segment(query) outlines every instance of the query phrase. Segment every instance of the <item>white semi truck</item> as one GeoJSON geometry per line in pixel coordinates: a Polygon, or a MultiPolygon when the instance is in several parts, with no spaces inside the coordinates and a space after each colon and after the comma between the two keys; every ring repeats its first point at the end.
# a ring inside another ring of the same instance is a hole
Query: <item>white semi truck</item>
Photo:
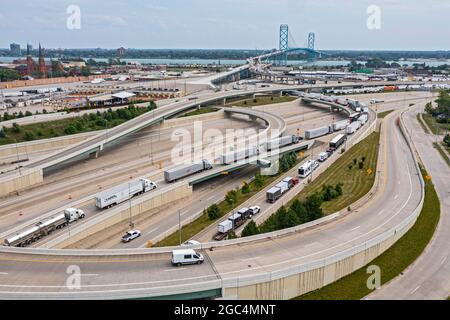
{"type": "Polygon", "coordinates": [[[32,226],[27,228],[22,231],[15,234],[11,235],[4,240],[4,246],[24,247],[49,234],[58,229],[60,229],[66,226],[70,223],[74,222],[85,217],[84,211],[79,209],[73,208],[68,208],[62,212],[55,215],[39,222],[32,226]]]}
{"type": "Polygon", "coordinates": [[[164,175],[166,182],[173,182],[177,180],[191,175],[206,170],[212,169],[212,166],[208,160],[204,159],[195,163],[185,164],[181,165],[165,171],[164,175]]]}
{"type": "Polygon", "coordinates": [[[96,207],[100,209],[112,207],[113,206],[128,200],[133,197],[137,195],[142,194],[157,188],[157,184],[149,179],[141,178],[141,179],[133,181],[114,187],[103,192],[98,195],[95,199],[95,203],[96,207]]]}

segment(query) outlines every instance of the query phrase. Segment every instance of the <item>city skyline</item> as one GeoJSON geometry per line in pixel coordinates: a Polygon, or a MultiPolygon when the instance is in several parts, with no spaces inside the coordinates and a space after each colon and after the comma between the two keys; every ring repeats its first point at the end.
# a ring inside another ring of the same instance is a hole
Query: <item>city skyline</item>
{"type": "Polygon", "coordinates": [[[38,4],[6,0],[0,13],[0,30],[8,30],[8,34],[1,34],[0,48],[9,48],[10,43],[17,43],[26,49],[26,44],[31,43],[36,47],[39,41],[46,48],[96,48],[115,49],[120,47],[142,49],[267,49],[278,47],[279,24],[289,23],[291,33],[295,41],[291,41],[291,46],[305,47],[308,32],[316,32],[316,47],[320,50],[449,50],[444,40],[447,32],[446,13],[450,7],[450,2],[434,0],[421,1],[413,0],[405,4],[397,0],[362,1],[350,0],[343,5],[330,0],[324,0],[319,2],[286,0],[278,1],[265,0],[261,1],[249,0],[244,1],[226,0],[218,3],[202,0],[182,1],[178,0],[164,1],[131,1],[126,4],[116,1],[98,1],[94,3],[84,0],[78,2],[47,0],[38,4]],[[70,5],[76,5],[80,10],[80,29],[69,29],[66,22],[70,15],[67,10],[70,5]],[[369,7],[374,5],[379,8],[379,28],[370,28],[367,23],[372,14],[369,7]]]}

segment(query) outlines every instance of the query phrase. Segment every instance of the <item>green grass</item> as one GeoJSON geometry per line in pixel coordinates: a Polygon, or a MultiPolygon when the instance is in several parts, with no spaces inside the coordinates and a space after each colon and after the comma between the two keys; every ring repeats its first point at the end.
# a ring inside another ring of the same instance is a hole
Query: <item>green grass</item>
{"type": "MultiPolygon", "coordinates": [[[[367,265],[359,269],[353,273],[337,281],[322,288],[295,298],[295,300],[354,300],[361,299],[372,292],[366,285],[367,280],[369,276],[366,272],[368,265],[377,265],[381,270],[381,284],[385,284],[400,274],[419,257],[430,241],[434,233],[440,218],[440,202],[432,182],[426,180],[424,205],[419,217],[411,229],[390,248],[367,265]]],[[[427,175],[426,171],[422,169],[422,174],[425,178],[427,175]]]]}
{"type": "MultiPolygon", "coordinates": [[[[12,144],[18,142],[32,141],[70,135],[64,130],[73,124],[74,128],[78,122],[82,126],[78,128],[72,134],[89,132],[99,130],[109,129],[127,121],[125,118],[119,118],[111,119],[106,122],[101,123],[97,123],[98,117],[95,119],[90,119],[88,115],[83,116],[38,123],[23,125],[19,126],[21,132],[14,132],[13,128],[6,128],[5,137],[0,137],[0,145],[12,144]]],[[[146,112],[147,108],[136,108],[136,112],[133,116],[138,116],[146,112]]]]}
{"type": "Polygon", "coordinates": [[[425,133],[430,134],[430,132],[425,124],[422,119],[422,117],[420,113],[417,114],[417,119],[422,128],[425,132],[425,133]]]}
{"type": "Polygon", "coordinates": [[[341,181],[343,192],[342,196],[322,204],[322,209],[325,214],[333,213],[347,207],[362,197],[370,191],[374,182],[377,163],[380,133],[374,131],[366,138],[348,150],[337,160],[314,180],[311,184],[307,185],[294,199],[289,202],[288,206],[296,199],[304,200],[308,196],[320,191],[323,185],[335,185],[341,181]],[[361,160],[365,156],[364,166],[362,170],[359,169],[358,164],[361,160]],[[371,175],[366,171],[370,168],[372,171],[371,175]],[[357,159],[357,163],[353,164],[353,159],[357,159]],[[353,165],[351,169],[347,168],[349,164],[353,165]]]}
{"type": "Polygon", "coordinates": [[[187,113],[180,116],[180,118],[182,117],[186,117],[199,115],[204,114],[215,112],[219,110],[219,108],[211,107],[203,107],[199,109],[197,109],[195,110],[187,113]]]}
{"type": "Polygon", "coordinates": [[[446,130],[450,130],[450,124],[440,123],[439,124],[436,120],[432,115],[424,113],[422,116],[424,120],[430,129],[433,134],[441,134],[446,130]]]}
{"type": "Polygon", "coordinates": [[[381,112],[377,114],[378,119],[379,118],[383,118],[387,116],[389,114],[395,110],[389,110],[387,111],[381,112]]]}
{"type": "Polygon", "coordinates": [[[447,154],[443,149],[443,148],[439,143],[435,142],[434,141],[433,146],[434,148],[438,150],[438,151],[449,167],[450,167],[450,160],[447,154]]]}
{"type": "MultiPolygon", "coordinates": [[[[249,183],[251,192],[244,194],[239,189],[236,203],[231,206],[224,200],[218,203],[219,208],[221,213],[220,217],[214,220],[210,220],[207,214],[203,214],[198,218],[192,222],[182,227],[182,242],[185,242],[215,222],[235,208],[239,207],[243,203],[255,195],[260,191],[279,178],[278,177],[284,173],[273,176],[264,176],[264,184],[260,187],[256,186],[253,181],[249,183]]],[[[179,232],[177,231],[155,244],[156,247],[172,246],[179,245],[179,232]]],[[[294,166],[299,164],[305,158],[298,158],[294,166]]]]}
{"type": "Polygon", "coordinates": [[[251,98],[242,100],[242,99],[230,102],[231,101],[227,101],[227,106],[247,107],[251,107],[265,105],[280,103],[289,102],[298,99],[297,97],[287,96],[272,96],[274,97],[268,96],[260,96],[255,99],[251,98]]]}

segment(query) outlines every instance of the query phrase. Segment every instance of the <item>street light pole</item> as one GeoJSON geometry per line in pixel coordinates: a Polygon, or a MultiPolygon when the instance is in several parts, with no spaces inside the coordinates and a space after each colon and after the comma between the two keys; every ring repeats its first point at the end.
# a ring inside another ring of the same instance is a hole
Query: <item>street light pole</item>
{"type": "Polygon", "coordinates": [[[182,241],[181,226],[181,217],[180,210],[178,210],[178,216],[179,232],[179,245],[181,245],[182,241]]]}

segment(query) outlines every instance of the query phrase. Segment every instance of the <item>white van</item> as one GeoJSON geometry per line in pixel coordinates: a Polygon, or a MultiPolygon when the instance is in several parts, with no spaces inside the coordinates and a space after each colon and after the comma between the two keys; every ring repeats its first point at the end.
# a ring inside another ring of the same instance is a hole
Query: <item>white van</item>
{"type": "Polygon", "coordinates": [[[180,250],[173,250],[172,253],[172,260],[171,258],[172,265],[179,266],[183,265],[184,264],[200,264],[204,262],[204,258],[202,254],[198,253],[192,249],[182,249],[180,250]]]}

